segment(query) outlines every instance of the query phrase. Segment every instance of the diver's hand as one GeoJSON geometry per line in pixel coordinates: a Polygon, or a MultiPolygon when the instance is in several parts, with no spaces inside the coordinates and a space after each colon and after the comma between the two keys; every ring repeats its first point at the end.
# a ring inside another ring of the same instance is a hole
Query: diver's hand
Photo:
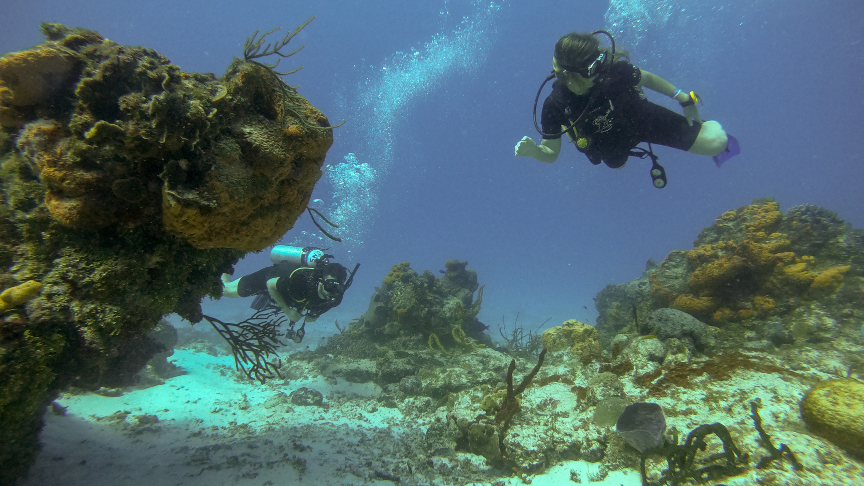
{"type": "Polygon", "coordinates": [[[530,137],[526,136],[519,141],[515,147],[515,155],[521,157],[536,157],[540,150],[536,143],[530,137]]]}
{"type": "Polygon", "coordinates": [[[221,277],[223,284],[223,290],[222,297],[240,298],[241,297],[238,293],[238,286],[240,279],[236,280],[232,282],[229,275],[223,273],[221,277]]]}
{"type": "Polygon", "coordinates": [[[296,322],[302,319],[303,316],[295,309],[291,307],[282,308],[283,313],[293,322],[296,322]]]}
{"type": "Polygon", "coordinates": [[[688,106],[683,107],[684,115],[686,119],[689,126],[693,126],[694,121],[702,123],[696,104],[692,104],[688,106]]]}

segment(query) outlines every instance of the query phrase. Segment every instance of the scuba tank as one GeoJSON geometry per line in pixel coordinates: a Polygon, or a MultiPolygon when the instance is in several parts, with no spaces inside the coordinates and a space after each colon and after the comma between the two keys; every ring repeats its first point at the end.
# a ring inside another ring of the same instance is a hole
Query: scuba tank
{"type": "MultiPolygon", "coordinates": [[[[313,247],[298,247],[282,245],[278,245],[273,247],[270,255],[272,264],[288,264],[295,268],[308,267],[315,267],[319,260],[327,264],[329,255],[324,254],[323,250],[313,247]]],[[[268,293],[263,293],[256,296],[250,307],[256,310],[260,310],[269,305],[273,301],[268,293]]]]}
{"type": "Polygon", "coordinates": [[[321,259],[326,261],[327,257],[322,250],[314,247],[295,247],[291,246],[277,245],[271,251],[270,257],[273,264],[288,263],[300,267],[314,267],[316,262],[321,259]]]}

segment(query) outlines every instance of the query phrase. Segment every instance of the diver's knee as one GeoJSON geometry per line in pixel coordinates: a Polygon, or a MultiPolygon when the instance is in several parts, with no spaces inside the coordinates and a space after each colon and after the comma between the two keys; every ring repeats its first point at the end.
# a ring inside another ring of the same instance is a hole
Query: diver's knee
{"type": "Polygon", "coordinates": [[[728,136],[719,123],[712,120],[704,121],[697,137],[689,151],[698,155],[716,156],[726,149],[728,142],[728,136]]]}
{"type": "Polygon", "coordinates": [[[708,145],[708,155],[712,157],[718,155],[724,151],[727,147],[728,143],[728,137],[725,131],[724,132],[721,128],[718,133],[714,134],[710,139],[708,145]]]}

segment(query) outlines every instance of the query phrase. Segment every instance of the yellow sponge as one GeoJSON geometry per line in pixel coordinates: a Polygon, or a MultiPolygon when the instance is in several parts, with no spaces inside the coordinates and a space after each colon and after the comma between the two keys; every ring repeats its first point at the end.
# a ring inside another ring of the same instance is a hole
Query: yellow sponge
{"type": "Polygon", "coordinates": [[[29,280],[14,287],[7,289],[0,294],[0,311],[4,311],[13,307],[17,306],[26,302],[40,293],[42,289],[42,283],[33,280],[29,280]]]}

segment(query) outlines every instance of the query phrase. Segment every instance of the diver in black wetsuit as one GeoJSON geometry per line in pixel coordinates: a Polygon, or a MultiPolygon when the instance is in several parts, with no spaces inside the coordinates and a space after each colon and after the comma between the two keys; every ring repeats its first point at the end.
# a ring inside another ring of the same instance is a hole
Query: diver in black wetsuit
{"type": "Polygon", "coordinates": [[[328,261],[334,256],[325,254],[322,250],[310,247],[302,248],[279,245],[274,247],[271,253],[272,266],[267,267],[234,281],[230,281],[230,275],[222,274],[223,288],[223,296],[236,298],[257,295],[252,307],[262,309],[272,299],[290,320],[290,326],[292,330],[295,323],[305,317],[306,322],[313,322],[324,313],[340,304],[344,293],[350,286],[359,264],[349,273],[343,265],[328,261]]]}
{"type": "MultiPolygon", "coordinates": [[[[571,33],[560,38],[555,47],[552,72],[543,84],[554,78],[553,90],[543,104],[541,119],[542,142],[539,146],[529,137],[523,137],[515,148],[515,154],[548,163],[555,162],[560,151],[562,136],[565,132],[594,165],[603,163],[612,168],[622,168],[630,156],[651,157],[653,164],[651,174],[655,186],[661,188],[666,186],[665,170],[657,163],[650,144],[655,143],[713,157],[718,167],[728,158],[738,153],[737,141],[725,132],[717,121],[701,121],[696,104],[699,100],[695,93],[682,91],[667,81],[628,62],[626,52],[616,52],[612,36],[603,30],[591,34],[571,33]],[[641,90],[643,86],[675,99],[683,108],[684,116],[648,101],[641,90]],[[611,48],[601,48],[597,33],[607,34],[612,44],[611,48]],[[640,142],[649,142],[649,151],[635,148],[640,142]]],[[[540,94],[539,89],[535,105],[535,125],[537,100],[540,94]]]]}

